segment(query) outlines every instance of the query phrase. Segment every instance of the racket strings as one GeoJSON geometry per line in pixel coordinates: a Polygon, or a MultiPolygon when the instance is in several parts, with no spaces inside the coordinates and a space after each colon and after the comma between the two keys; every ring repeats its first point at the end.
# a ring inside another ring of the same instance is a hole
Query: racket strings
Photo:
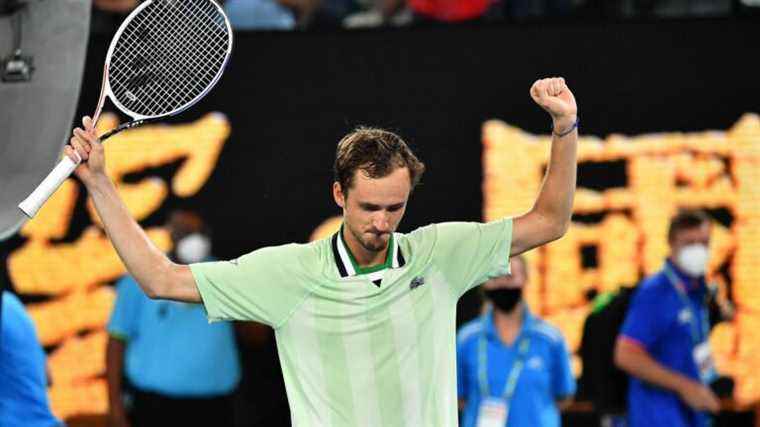
{"type": "MultiPolygon", "coordinates": [[[[176,36],[172,38],[165,38],[163,45],[155,46],[151,46],[155,50],[161,49],[161,53],[167,55],[170,62],[184,67],[175,67],[174,71],[181,71],[194,70],[186,66],[191,65],[196,69],[201,65],[202,55],[207,55],[212,54],[220,48],[220,44],[225,42],[226,37],[217,37],[216,44],[211,47],[205,43],[196,46],[200,55],[190,55],[183,57],[177,56],[182,53],[193,53],[187,49],[187,44],[183,45],[177,41],[187,41],[193,39],[197,39],[197,41],[206,41],[202,34],[192,34],[191,32],[194,25],[202,31],[208,32],[214,29],[209,27],[205,21],[191,18],[197,18],[197,13],[195,16],[187,14],[194,11],[187,8],[175,8],[171,11],[184,15],[178,18],[190,18],[186,21],[191,25],[183,25],[177,26],[176,23],[181,22],[177,17],[164,13],[155,13],[158,9],[154,9],[152,14],[146,17],[154,20],[162,27],[174,31],[167,31],[167,33],[175,33],[176,36]],[[176,28],[171,28],[173,24],[176,28]]],[[[224,36],[223,27],[217,27],[216,32],[220,35],[224,36]]],[[[184,79],[183,82],[189,82],[193,80],[184,79]]],[[[158,62],[157,65],[162,65],[162,62],[158,62]]]]}
{"type": "MultiPolygon", "coordinates": [[[[155,39],[152,48],[164,54],[166,60],[155,63],[159,66],[169,63],[175,65],[170,69],[161,67],[164,75],[177,75],[172,84],[158,88],[163,89],[162,97],[172,96],[180,103],[184,103],[192,99],[194,94],[204,89],[206,82],[201,79],[193,79],[191,74],[197,74],[199,67],[203,66],[202,59],[199,55],[188,55],[180,56],[183,52],[187,54],[187,46],[177,42],[195,39],[204,42],[202,34],[192,34],[194,27],[196,33],[200,30],[208,32],[209,28],[206,23],[197,19],[197,14],[188,16],[190,12],[196,12],[187,8],[174,8],[171,12],[178,12],[183,16],[172,16],[156,8],[146,18],[155,20],[161,27],[172,31],[165,31],[169,33],[175,33],[176,37],[165,39],[163,45],[155,45],[155,39]],[[180,21],[185,19],[190,25],[175,26],[180,21]],[[176,28],[171,28],[173,23],[176,28]],[[178,75],[172,73],[183,73],[178,75]]],[[[195,46],[200,47],[199,52],[208,56],[209,52],[206,43],[195,46]]]]}
{"type": "Polygon", "coordinates": [[[156,0],[141,11],[126,25],[113,50],[109,71],[109,82],[114,95],[120,103],[133,112],[143,116],[160,116],[182,108],[202,94],[213,84],[225,62],[230,46],[230,35],[224,18],[217,6],[207,0],[188,0],[180,1],[156,0]]]}

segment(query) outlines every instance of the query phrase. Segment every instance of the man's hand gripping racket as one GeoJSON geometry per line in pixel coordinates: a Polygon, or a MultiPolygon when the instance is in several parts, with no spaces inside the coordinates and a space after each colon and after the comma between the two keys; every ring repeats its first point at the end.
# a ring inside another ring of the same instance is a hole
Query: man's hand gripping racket
{"type": "Polygon", "coordinates": [[[232,31],[228,20],[221,7],[214,0],[145,0],[123,22],[112,39],[105,62],[100,98],[93,118],[86,117],[83,121],[84,129],[78,127],[65,150],[66,156],[28,197],[17,206],[29,217],[33,217],[45,202],[84,160],[88,163],[77,170],[77,175],[87,184],[95,175],[104,173],[104,157],[101,142],[120,131],[178,114],[196,103],[212,89],[222,75],[232,50],[232,31]],[[99,137],[94,132],[106,95],[117,108],[134,119],[99,137]]]}
{"type": "Polygon", "coordinates": [[[104,149],[96,134],[93,120],[86,115],[83,119],[83,128],[75,128],[69,143],[64,149],[64,153],[70,161],[74,163],[76,168],[75,173],[87,187],[99,175],[105,175],[105,162],[104,149]]]}

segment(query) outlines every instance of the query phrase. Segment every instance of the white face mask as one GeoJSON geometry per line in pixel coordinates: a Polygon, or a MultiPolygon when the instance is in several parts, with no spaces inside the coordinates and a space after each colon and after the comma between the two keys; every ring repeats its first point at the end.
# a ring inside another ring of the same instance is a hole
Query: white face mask
{"type": "Polygon", "coordinates": [[[210,242],[208,238],[202,234],[198,233],[194,233],[183,238],[178,242],[177,242],[175,250],[178,261],[185,264],[197,263],[205,260],[210,255],[210,242]]]}
{"type": "Polygon", "coordinates": [[[709,251],[706,245],[696,243],[690,245],[684,246],[679,252],[675,261],[679,268],[680,268],[688,275],[695,278],[703,276],[705,274],[709,257],[709,251]]]}

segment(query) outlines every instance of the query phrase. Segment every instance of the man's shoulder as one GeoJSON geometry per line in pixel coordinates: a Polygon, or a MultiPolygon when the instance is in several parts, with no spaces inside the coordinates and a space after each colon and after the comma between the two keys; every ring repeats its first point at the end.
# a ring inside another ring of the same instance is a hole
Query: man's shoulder
{"type": "Polygon", "coordinates": [[[437,238],[437,224],[433,223],[415,229],[408,233],[395,233],[394,236],[401,248],[402,254],[408,261],[425,263],[429,261],[437,238]]]}
{"type": "Polygon", "coordinates": [[[562,333],[558,328],[539,318],[534,318],[529,327],[527,328],[533,338],[544,340],[553,346],[559,345],[564,342],[564,337],[562,333]]]}
{"type": "Polygon", "coordinates": [[[474,341],[481,333],[483,324],[481,317],[478,317],[462,325],[457,333],[457,345],[462,346],[474,341]]]}
{"type": "Polygon", "coordinates": [[[671,293],[672,287],[666,275],[661,271],[659,271],[645,278],[637,287],[634,297],[637,298],[658,298],[671,293]]]}
{"type": "Polygon", "coordinates": [[[3,303],[2,310],[5,311],[13,311],[15,312],[20,311],[24,311],[24,305],[16,295],[10,291],[2,290],[3,296],[3,300],[2,298],[3,303]]]}
{"type": "Polygon", "coordinates": [[[418,242],[434,239],[437,231],[438,224],[432,223],[417,228],[407,233],[396,233],[394,236],[407,241],[418,242]]]}
{"type": "Polygon", "coordinates": [[[479,229],[480,230],[491,228],[495,231],[500,230],[501,227],[511,225],[512,218],[503,218],[498,220],[488,222],[470,221],[452,221],[433,223],[418,228],[409,233],[402,234],[403,237],[416,241],[423,242],[433,245],[437,243],[440,236],[454,237],[458,238],[465,234],[469,234],[474,232],[479,229]]]}
{"type": "MultiPolygon", "coordinates": [[[[227,261],[236,265],[241,265],[249,261],[257,259],[265,259],[275,261],[279,264],[295,267],[301,264],[306,264],[319,263],[325,261],[324,255],[329,245],[329,239],[322,239],[306,243],[290,243],[279,245],[258,248],[247,253],[238,258],[227,261]]],[[[305,267],[312,267],[311,264],[305,267]]]]}

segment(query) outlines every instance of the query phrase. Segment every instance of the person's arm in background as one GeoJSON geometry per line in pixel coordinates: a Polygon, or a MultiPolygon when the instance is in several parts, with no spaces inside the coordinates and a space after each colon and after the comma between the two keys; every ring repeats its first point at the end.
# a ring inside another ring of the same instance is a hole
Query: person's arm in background
{"type": "Polygon", "coordinates": [[[577,164],[577,131],[575,127],[577,119],[577,106],[574,96],[561,77],[537,80],[530,89],[531,96],[535,102],[550,114],[553,122],[553,129],[550,159],[544,181],[535,203],[530,211],[514,219],[512,239],[511,257],[562,237],[569,227],[576,184],[577,164]]]}
{"type": "Polygon", "coordinates": [[[657,285],[656,281],[651,282],[645,281],[639,284],[626,312],[626,316],[616,341],[613,358],[616,366],[631,376],[674,393],[689,406],[696,410],[708,410],[715,413],[719,408],[719,402],[711,390],[700,383],[677,372],[660,363],[652,355],[649,349],[662,339],[663,334],[675,320],[673,311],[668,309],[666,303],[669,294],[664,294],[657,285]]]}
{"type": "Polygon", "coordinates": [[[109,336],[106,352],[106,374],[108,393],[109,410],[108,415],[108,427],[130,427],[127,417],[123,402],[122,391],[122,383],[125,349],[126,345],[124,341],[113,336],[109,336]]]}
{"type": "Polygon", "coordinates": [[[719,410],[719,402],[717,398],[709,388],[700,383],[667,368],[655,360],[643,347],[624,336],[620,336],[616,343],[614,355],[614,362],[620,369],[633,376],[649,383],[674,392],[688,405],[692,408],[699,411],[709,411],[714,413],[719,410]]]}
{"type": "Polygon", "coordinates": [[[163,252],[152,243],[138,223],[133,219],[105,170],[105,156],[103,146],[96,136],[93,121],[88,117],[83,117],[84,129],[76,128],[69,144],[64,149],[66,155],[73,161],[82,160],[75,173],[86,186],[109,238],[122,261],[148,297],[174,300],[186,302],[201,302],[200,295],[194,278],[188,266],[173,263],[163,252]]]}
{"type": "Polygon", "coordinates": [[[559,410],[562,411],[567,410],[571,406],[573,402],[573,398],[572,397],[569,397],[558,400],[555,402],[559,410]]]}

